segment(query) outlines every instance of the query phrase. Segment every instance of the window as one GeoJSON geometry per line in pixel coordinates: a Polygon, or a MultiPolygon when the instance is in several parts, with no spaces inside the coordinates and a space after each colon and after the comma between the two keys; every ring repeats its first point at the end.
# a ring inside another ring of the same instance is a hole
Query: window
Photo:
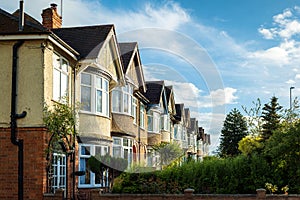
{"type": "Polygon", "coordinates": [[[159,128],[160,122],[160,114],[156,112],[152,111],[150,111],[147,117],[148,117],[148,131],[152,132],[157,133],[160,131],[160,126],[159,128]]]}
{"type": "Polygon", "coordinates": [[[144,117],[145,113],[145,108],[143,104],[141,102],[140,104],[140,127],[144,129],[145,127],[145,115],[144,117]]]}
{"type": "Polygon", "coordinates": [[[51,186],[51,192],[53,192],[54,193],[56,189],[61,188],[65,188],[66,186],[66,155],[64,154],[53,153],[52,165],[52,169],[51,186]]]}
{"type": "Polygon", "coordinates": [[[67,60],[55,53],[53,55],[53,99],[57,101],[60,101],[62,98],[67,96],[68,94],[68,78],[69,80],[68,71],[68,67],[69,65],[67,60]]]}
{"type": "Polygon", "coordinates": [[[137,100],[134,96],[132,99],[132,111],[131,112],[134,119],[134,124],[138,123],[137,122],[137,100]]]}
{"type": "Polygon", "coordinates": [[[124,87],[119,87],[115,88],[112,92],[113,104],[113,112],[118,112],[127,114],[132,115],[132,110],[133,92],[133,88],[131,85],[127,85],[124,87]]]}
{"type": "Polygon", "coordinates": [[[166,131],[170,131],[170,118],[168,114],[165,114],[161,116],[161,125],[162,129],[166,131]]]}
{"type": "Polygon", "coordinates": [[[81,144],[79,147],[79,170],[81,171],[85,171],[85,175],[79,177],[79,187],[107,187],[108,181],[108,175],[106,171],[103,175],[103,177],[99,177],[99,174],[98,176],[89,170],[88,161],[88,159],[92,156],[100,154],[100,155],[104,155],[108,153],[109,151],[109,147],[107,146],[95,145],[85,144],[81,144]]]}
{"type": "Polygon", "coordinates": [[[128,167],[131,165],[133,157],[133,147],[132,149],[133,144],[132,140],[127,138],[125,138],[113,137],[113,157],[123,158],[127,160],[128,162],[128,167]]]}
{"type": "Polygon", "coordinates": [[[102,77],[95,75],[87,73],[82,73],[81,76],[81,101],[82,107],[80,108],[84,111],[90,112],[107,116],[109,115],[109,85],[108,80],[102,77]]]}

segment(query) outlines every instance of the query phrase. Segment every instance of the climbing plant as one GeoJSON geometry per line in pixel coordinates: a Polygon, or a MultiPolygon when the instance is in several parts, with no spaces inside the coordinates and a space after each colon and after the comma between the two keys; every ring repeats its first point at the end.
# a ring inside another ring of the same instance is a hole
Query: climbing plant
{"type": "Polygon", "coordinates": [[[76,123],[76,117],[77,107],[74,107],[67,103],[60,103],[56,102],[52,104],[54,105],[49,106],[45,104],[43,114],[43,120],[48,131],[51,135],[49,140],[48,147],[46,150],[48,155],[52,152],[54,147],[59,143],[64,143],[68,149],[71,149],[73,144],[70,138],[74,138],[77,134],[75,129],[76,123]]]}

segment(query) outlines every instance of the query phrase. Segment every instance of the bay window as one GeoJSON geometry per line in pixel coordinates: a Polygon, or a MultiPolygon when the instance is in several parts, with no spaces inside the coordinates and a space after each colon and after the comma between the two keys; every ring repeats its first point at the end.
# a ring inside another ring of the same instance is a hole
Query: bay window
{"type": "Polygon", "coordinates": [[[109,81],[104,78],[97,75],[86,73],[82,73],[81,76],[81,103],[82,105],[81,110],[94,113],[99,114],[106,116],[109,116],[109,81]]]}
{"type": "Polygon", "coordinates": [[[127,138],[113,137],[113,157],[122,158],[127,160],[128,162],[128,167],[131,165],[133,157],[133,151],[132,144],[133,144],[132,140],[127,138]]]}
{"type": "Polygon", "coordinates": [[[103,177],[100,177],[99,174],[95,174],[89,170],[88,161],[88,160],[91,156],[100,155],[104,156],[105,155],[110,152],[109,151],[109,147],[107,146],[96,145],[88,144],[80,144],[79,149],[79,170],[85,172],[85,175],[79,177],[79,187],[107,187],[108,181],[108,176],[107,172],[104,172],[103,177]],[[103,182],[104,179],[104,184],[103,182]]]}
{"type": "Polygon", "coordinates": [[[62,100],[62,98],[67,96],[68,94],[68,88],[69,80],[68,70],[69,66],[68,61],[59,55],[55,53],[53,55],[53,100],[60,101],[62,100]]]}
{"type": "Polygon", "coordinates": [[[113,104],[113,112],[115,112],[127,114],[132,115],[132,110],[133,92],[133,88],[131,85],[127,85],[124,87],[119,87],[115,88],[112,92],[113,104]]]}
{"type": "Polygon", "coordinates": [[[170,125],[171,121],[170,123],[170,118],[168,114],[165,114],[161,116],[161,125],[162,129],[166,131],[170,131],[170,125]]]}
{"type": "Polygon", "coordinates": [[[160,114],[157,112],[153,111],[149,111],[149,114],[147,115],[148,119],[148,131],[150,132],[159,133],[160,129],[160,125],[159,127],[160,121],[160,114]]]}

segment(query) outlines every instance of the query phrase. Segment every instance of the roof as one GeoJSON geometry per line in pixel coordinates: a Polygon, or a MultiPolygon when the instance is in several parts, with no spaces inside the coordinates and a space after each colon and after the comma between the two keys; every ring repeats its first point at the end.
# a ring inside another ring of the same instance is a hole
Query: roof
{"type": "MultiPolygon", "coordinates": [[[[19,32],[19,9],[17,10],[12,14],[9,13],[5,11],[0,8],[0,34],[3,33],[7,34],[12,33],[16,34],[15,33],[19,32]]],[[[45,28],[43,26],[43,25],[29,15],[25,13],[24,14],[24,27],[22,33],[42,32],[50,32],[45,28]]]]}
{"type": "Polygon", "coordinates": [[[172,86],[167,86],[165,87],[166,91],[166,95],[167,101],[169,104],[169,102],[173,88],[172,86]]]}
{"type": "Polygon", "coordinates": [[[123,64],[123,71],[125,74],[129,66],[130,61],[134,55],[134,51],[137,45],[137,42],[132,42],[130,43],[119,43],[119,44],[121,55],[122,60],[123,64]]]}
{"type": "Polygon", "coordinates": [[[182,104],[175,104],[176,114],[175,119],[179,120],[180,121],[181,121],[183,117],[183,114],[184,110],[183,112],[184,106],[183,102],[182,104]]]}
{"type": "Polygon", "coordinates": [[[64,28],[52,29],[51,31],[73,48],[78,52],[80,53],[82,59],[83,58],[97,58],[98,55],[103,45],[103,44],[111,30],[114,28],[114,25],[109,24],[111,25],[98,25],[92,26],[76,27],[64,28]]]}
{"type": "Polygon", "coordinates": [[[146,82],[146,84],[147,90],[145,94],[144,94],[146,98],[150,101],[150,104],[159,104],[161,99],[162,93],[164,86],[164,81],[153,81],[149,82],[146,82]]]}

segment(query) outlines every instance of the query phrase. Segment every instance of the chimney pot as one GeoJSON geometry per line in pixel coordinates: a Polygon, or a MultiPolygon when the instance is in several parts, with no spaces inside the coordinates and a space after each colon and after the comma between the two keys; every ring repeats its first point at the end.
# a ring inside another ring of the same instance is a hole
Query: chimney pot
{"type": "Polygon", "coordinates": [[[50,4],[51,8],[55,8],[56,9],[57,8],[57,4],[53,3],[50,4]]]}

